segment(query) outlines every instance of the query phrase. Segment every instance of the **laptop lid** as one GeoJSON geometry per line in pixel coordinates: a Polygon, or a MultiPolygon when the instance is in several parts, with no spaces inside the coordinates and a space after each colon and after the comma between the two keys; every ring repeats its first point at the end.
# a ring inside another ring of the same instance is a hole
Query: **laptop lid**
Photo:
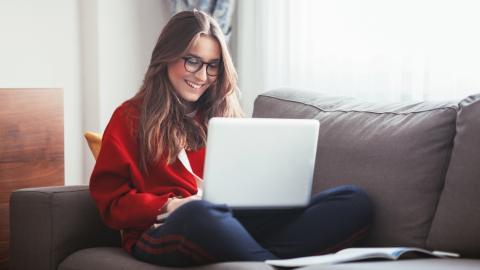
{"type": "Polygon", "coordinates": [[[203,199],[213,203],[226,204],[233,208],[285,208],[305,206],[310,199],[319,128],[319,121],[311,119],[234,118],[212,118],[209,122],[203,188],[203,199]]]}

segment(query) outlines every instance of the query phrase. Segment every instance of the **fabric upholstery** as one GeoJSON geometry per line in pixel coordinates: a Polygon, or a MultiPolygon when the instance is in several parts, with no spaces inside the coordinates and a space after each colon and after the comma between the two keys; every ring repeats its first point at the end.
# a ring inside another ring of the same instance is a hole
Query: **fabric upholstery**
{"type": "MultiPolygon", "coordinates": [[[[78,251],[70,256],[60,264],[58,270],[78,270],[82,269],[95,270],[130,270],[134,269],[143,270],[164,270],[183,269],[181,268],[165,267],[155,265],[142,262],[135,259],[120,248],[106,247],[99,247],[97,248],[91,248],[78,251]]],[[[273,270],[274,268],[262,262],[229,262],[225,263],[219,263],[196,267],[183,268],[184,269],[197,270],[250,270],[273,270]]]]}
{"type": "Polygon", "coordinates": [[[455,123],[457,112],[456,103],[370,103],[348,98],[334,98],[315,93],[298,91],[278,90],[268,92],[258,97],[255,103],[254,117],[301,118],[314,118],[320,120],[320,129],[314,177],[314,191],[318,191],[342,184],[356,184],[363,188],[371,197],[376,207],[376,216],[370,235],[364,244],[374,246],[409,246],[426,247],[426,240],[443,184],[455,133],[455,123]]]}
{"type": "Polygon", "coordinates": [[[460,104],[460,108],[456,128],[456,134],[453,151],[446,178],[445,187],[441,196],[436,215],[432,225],[431,232],[428,241],[429,247],[433,249],[446,250],[452,250],[468,256],[480,257],[480,95],[476,95],[465,99],[460,104]]]}
{"type": "Polygon", "coordinates": [[[87,186],[70,186],[66,187],[31,188],[18,190],[12,193],[10,201],[10,230],[11,234],[10,257],[10,270],[34,269],[41,270],[54,270],[61,261],[70,254],[77,250],[95,246],[119,246],[119,233],[109,230],[100,219],[93,201],[90,197],[87,186]]]}

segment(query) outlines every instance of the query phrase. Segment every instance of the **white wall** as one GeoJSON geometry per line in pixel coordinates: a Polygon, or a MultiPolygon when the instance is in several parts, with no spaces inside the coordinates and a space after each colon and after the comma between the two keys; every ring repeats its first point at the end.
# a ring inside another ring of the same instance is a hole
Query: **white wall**
{"type": "MultiPolygon", "coordinates": [[[[80,2],[80,13],[82,14],[83,60],[84,95],[83,99],[84,109],[84,130],[102,132],[107,124],[114,109],[127,99],[135,94],[141,84],[150,59],[151,53],[161,30],[170,16],[168,1],[148,0],[137,1],[133,0],[85,0],[80,2]]],[[[84,181],[88,181],[94,163],[88,148],[84,145],[84,181]]]]}
{"type": "Polygon", "coordinates": [[[56,87],[64,89],[65,166],[65,185],[86,184],[93,164],[93,160],[87,148],[82,135],[85,130],[92,130],[102,132],[114,108],[135,93],[141,83],[151,52],[160,31],[169,16],[168,0],[50,0],[0,0],[0,88],[44,88],[56,87]]]}
{"type": "Polygon", "coordinates": [[[266,33],[261,32],[263,28],[258,26],[259,22],[257,19],[264,14],[268,14],[263,8],[263,2],[254,0],[239,0],[236,7],[237,10],[233,19],[233,25],[232,50],[239,78],[238,82],[241,93],[241,104],[247,117],[252,115],[254,102],[256,97],[267,90],[264,83],[263,76],[258,70],[262,70],[263,58],[261,45],[260,41],[266,33]]]}
{"type": "Polygon", "coordinates": [[[104,0],[99,2],[98,9],[98,40],[99,88],[101,104],[100,109],[100,130],[105,127],[114,109],[123,101],[131,97],[141,85],[144,75],[149,63],[151,54],[159,34],[170,14],[166,1],[150,0],[137,1],[133,0],[104,0]]]}

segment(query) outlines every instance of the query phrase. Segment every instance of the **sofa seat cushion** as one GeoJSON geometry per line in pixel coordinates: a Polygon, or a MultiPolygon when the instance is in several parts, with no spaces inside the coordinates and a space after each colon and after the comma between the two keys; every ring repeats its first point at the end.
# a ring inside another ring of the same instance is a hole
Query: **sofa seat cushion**
{"type": "MultiPolygon", "coordinates": [[[[98,247],[94,248],[84,249],[74,253],[69,256],[59,265],[58,270],[133,270],[159,270],[178,269],[180,268],[164,267],[158,266],[142,262],[137,260],[120,248],[112,247],[98,247]]],[[[262,262],[227,262],[225,263],[219,263],[196,267],[186,268],[181,268],[184,269],[213,270],[218,269],[227,270],[231,269],[232,270],[275,270],[271,266],[267,265],[262,262]]]]}
{"type": "Polygon", "coordinates": [[[298,269],[307,270],[379,270],[421,270],[476,270],[480,269],[480,260],[470,259],[449,259],[427,258],[425,259],[413,259],[393,261],[379,261],[357,262],[332,265],[316,265],[300,268],[298,269]]]}
{"type": "Polygon", "coordinates": [[[255,100],[254,117],[292,118],[311,118],[320,120],[320,127],[314,178],[314,191],[316,192],[335,186],[345,184],[354,184],[360,186],[370,195],[376,208],[376,216],[369,236],[363,244],[370,246],[405,246],[426,247],[426,241],[444,182],[453,143],[458,106],[458,102],[438,102],[372,103],[349,98],[331,97],[317,93],[296,90],[280,89],[262,94],[255,100]]]}

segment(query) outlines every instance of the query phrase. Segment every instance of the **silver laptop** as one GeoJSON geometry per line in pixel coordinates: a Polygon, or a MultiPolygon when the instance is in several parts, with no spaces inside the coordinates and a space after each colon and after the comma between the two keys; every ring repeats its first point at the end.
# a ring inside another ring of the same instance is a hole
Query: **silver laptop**
{"type": "Polygon", "coordinates": [[[232,118],[212,118],[209,123],[203,186],[203,199],[215,203],[226,204],[233,208],[287,208],[304,206],[308,204],[310,198],[315,161],[319,128],[319,121],[311,119],[232,118]]]}

